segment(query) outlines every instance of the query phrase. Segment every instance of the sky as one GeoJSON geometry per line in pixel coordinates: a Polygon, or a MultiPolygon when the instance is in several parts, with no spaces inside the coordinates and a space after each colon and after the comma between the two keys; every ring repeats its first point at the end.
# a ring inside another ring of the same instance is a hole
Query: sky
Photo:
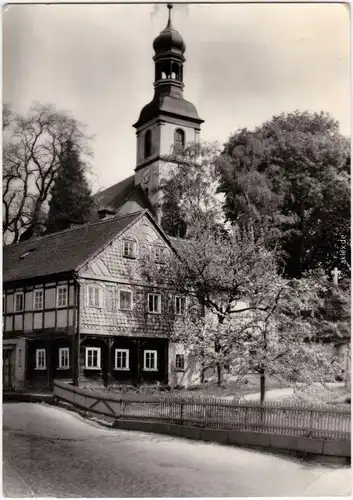
{"type": "MultiPolygon", "coordinates": [[[[201,118],[205,120],[201,133],[202,139],[224,143],[230,134],[243,127],[252,129],[277,114],[295,111],[328,112],[340,122],[341,133],[350,135],[350,24],[348,7],[341,4],[317,4],[224,4],[176,5],[172,12],[173,25],[182,35],[186,44],[184,75],[184,97],[195,105],[201,118]]],[[[167,23],[167,8],[163,5],[144,4],[132,5],[17,5],[7,6],[3,16],[3,100],[19,113],[26,114],[34,100],[44,104],[52,103],[59,109],[70,111],[75,118],[87,125],[88,132],[93,135],[92,184],[93,191],[107,187],[134,173],[136,158],[136,136],[132,124],[136,122],[142,107],[152,99],[154,71],[152,42],[167,23]]]]}

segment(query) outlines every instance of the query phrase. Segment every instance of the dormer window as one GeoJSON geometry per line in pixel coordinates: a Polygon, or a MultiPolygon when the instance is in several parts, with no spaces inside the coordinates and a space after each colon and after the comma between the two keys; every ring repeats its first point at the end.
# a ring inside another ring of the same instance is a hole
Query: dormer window
{"type": "Polygon", "coordinates": [[[183,150],[185,146],[185,132],[181,129],[176,129],[174,135],[174,150],[175,152],[179,152],[183,150]]]}
{"type": "Polygon", "coordinates": [[[32,248],[30,249],[20,256],[20,260],[23,260],[24,259],[29,255],[36,250],[36,248],[32,248]]]}
{"type": "Polygon", "coordinates": [[[152,152],[152,135],[151,130],[147,130],[144,137],[144,158],[147,158],[151,156],[152,152]]]}

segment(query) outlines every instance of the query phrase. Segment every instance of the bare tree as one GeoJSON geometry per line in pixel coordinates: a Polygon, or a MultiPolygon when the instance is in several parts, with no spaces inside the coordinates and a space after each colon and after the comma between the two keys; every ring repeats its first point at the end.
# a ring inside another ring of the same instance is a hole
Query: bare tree
{"type": "Polygon", "coordinates": [[[25,117],[12,113],[8,105],[4,105],[3,120],[3,231],[5,244],[17,242],[21,239],[27,239],[41,232],[46,212],[49,193],[53,183],[68,141],[75,145],[76,149],[87,159],[91,154],[89,146],[89,138],[85,131],[85,127],[67,112],[56,110],[54,106],[35,103],[25,117]]]}

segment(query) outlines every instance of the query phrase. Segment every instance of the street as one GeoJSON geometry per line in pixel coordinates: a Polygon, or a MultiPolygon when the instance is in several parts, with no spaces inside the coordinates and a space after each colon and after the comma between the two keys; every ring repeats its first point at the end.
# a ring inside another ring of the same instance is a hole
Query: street
{"type": "Polygon", "coordinates": [[[5,497],[169,497],[313,496],[350,495],[351,471],[349,467],[323,465],[315,462],[308,463],[292,458],[274,456],[270,454],[214,444],[186,440],[172,437],[109,429],[88,421],[66,410],[42,404],[18,403],[4,403],[3,408],[3,488],[5,497]]]}

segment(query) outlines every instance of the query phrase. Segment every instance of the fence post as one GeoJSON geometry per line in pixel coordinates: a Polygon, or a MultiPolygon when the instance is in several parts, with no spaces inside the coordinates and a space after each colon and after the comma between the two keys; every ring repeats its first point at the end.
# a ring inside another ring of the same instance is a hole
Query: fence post
{"type": "Polygon", "coordinates": [[[184,403],[182,402],[180,402],[180,423],[183,424],[183,411],[184,403]]]}
{"type": "Polygon", "coordinates": [[[313,428],[313,411],[311,408],[310,413],[310,417],[309,430],[312,434],[313,428]]]}

